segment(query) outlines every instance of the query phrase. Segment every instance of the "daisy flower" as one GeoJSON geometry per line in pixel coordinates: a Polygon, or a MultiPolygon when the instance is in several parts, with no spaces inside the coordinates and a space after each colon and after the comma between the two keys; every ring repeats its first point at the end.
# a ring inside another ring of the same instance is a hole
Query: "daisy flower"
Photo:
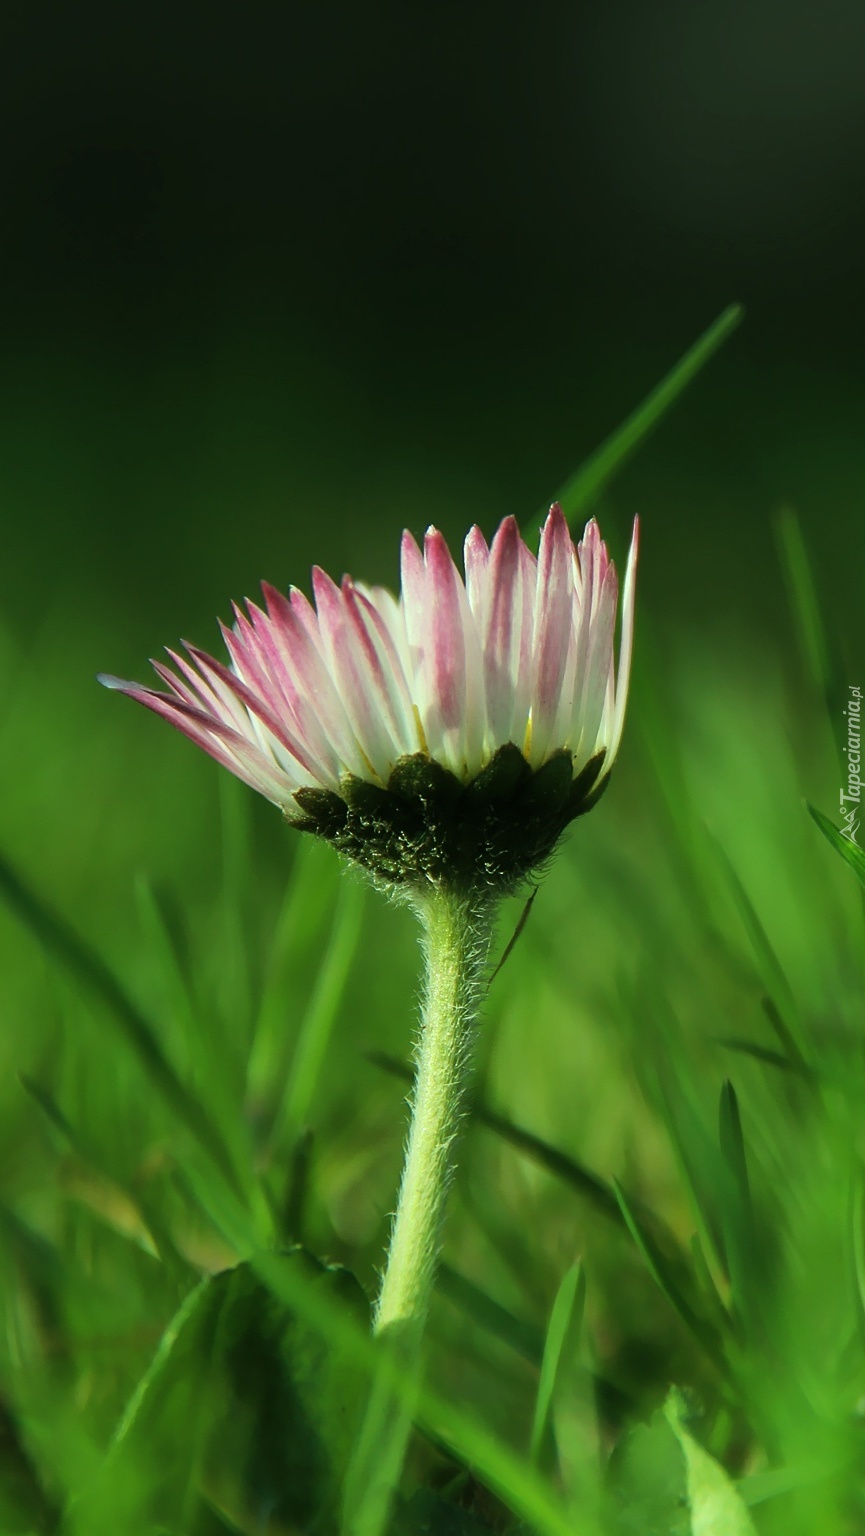
{"type": "Polygon", "coordinates": [[[264,606],[235,607],[233,627],[222,626],[227,664],[192,645],[153,665],[166,691],[111,677],[100,678],[165,718],[230,771],[279,806],[292,825],[319,835],[389,883],[475,885],[505,893],[548,857],[567,824],[594,804],[608,781],[622,735],[631,659],[638,527],[636,521],[624,581],[618,666],[614,642],[619,596],[618,574],[593,519],[575,547],[560,505],[551,507],[534,556],[511,516],[502,522],[489,547],[477,526],[465,538],[463,577],[438,529],[427,530],[422,551],[408,531],[402,538],[400,595],[344,577],[339,585],[317,567],[312,576],[314,605],[295,587],[286,595],[263,583],[264,606]]]}

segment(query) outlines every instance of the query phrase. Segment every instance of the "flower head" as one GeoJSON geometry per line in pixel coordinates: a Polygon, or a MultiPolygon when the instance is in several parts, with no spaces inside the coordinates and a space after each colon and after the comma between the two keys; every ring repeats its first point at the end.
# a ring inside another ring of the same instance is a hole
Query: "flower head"
{"type": "Polygon", "coordinates": [[[613,655],[619,579],[593,519],[575,548],[562,509],[556,504],[544,523],[537,558],[529,551],[513,518],[504,519],[489,547],[477,526],[466,537],[462,578],[439,531],[428,529],[422,552],[409,532],[402,537],[401,596],[344,577],[339,587],[318,567],[313,572],[314,607],[297,588],[286,596],[264,583],[265,609],[250,602],[223,631],[229,665],[188,644],[185,655],[167,652],[175,667],[152,663],[168,693],[106,676],[100,679],[166,718],[224,766],[282,808],[293,825],[317,833],[388,881],[456,883],[509,890],[550,853],[566,824],[595,803],[608,778],[622,734],[632,647],[637,523],[625,575],[618,670],[613,655]]]}

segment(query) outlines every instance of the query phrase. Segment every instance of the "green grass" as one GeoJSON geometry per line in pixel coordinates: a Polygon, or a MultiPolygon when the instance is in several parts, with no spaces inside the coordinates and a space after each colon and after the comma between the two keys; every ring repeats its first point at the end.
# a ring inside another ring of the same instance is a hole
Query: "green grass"
{"type": "MultiPolygon", "coordinates": [[[[475,1108],[466,1132],[421,1383],[379,1356],[366,1329],[398,1181],[419,961],[410,915],[381,897],[157,722],[75,682],[90,665],[94,636],[49,627],[21,653],[10,638],[1,655],[0,823],[11,867],[0,912],[0,1291],[0,1535],[201,1536],[337,1530],[372,1384],[383,1376],[417,1423],[400,1475],[383,1439],[378,1466],[384,1492],[352,1487],[357,1531],[615,1536],[846,1534],[865,1528],[865,1187],[861,1118],[865,1081],[861,864],[807,813],[835,808],[839,782],[835,701],[848,685],[825,627],[798,526],[786,519],[774,581],[793,595],[789,629],[776,643],[710,623],[697,635],[640,607],[632,708],[620,764],[603,804],[575,827],[544,881],[519,940],[490,987],[475,1108]]],[[[499,952],[521,917],[517,900],[501,914],[499,952]]]]}

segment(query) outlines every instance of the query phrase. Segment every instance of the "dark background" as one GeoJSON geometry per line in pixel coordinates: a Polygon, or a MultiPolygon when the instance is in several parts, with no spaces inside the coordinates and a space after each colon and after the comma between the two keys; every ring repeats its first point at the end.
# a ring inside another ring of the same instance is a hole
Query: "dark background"
{"type": "Polygon", "coordinates": [[[509,511],[527,520],[732,299],[746,304],[747,322],[616,483],[605,513],[618,553],[633,511],[645,513],[645,594],[684,623],[711,613],[775,630],[782,608],[771,533],[771,513],[785,500],[799,507],[822,583],[857,613],[865,561],[862,289],[865,248],[865,9],[860,5],[644,3],[520,6],[439,4],[3,7],[0,143],[2,170],[0,437],[3,605],[9,625],[25,634],[47,607],[66,604],[113,637],[103,665],[120,671],[183,628],[212,641],[212,614],[261,579],[305,582],[311,561],[394,582],[398,529],[435,520],[454,538],[476,517],[488,531],[509,511]]]}

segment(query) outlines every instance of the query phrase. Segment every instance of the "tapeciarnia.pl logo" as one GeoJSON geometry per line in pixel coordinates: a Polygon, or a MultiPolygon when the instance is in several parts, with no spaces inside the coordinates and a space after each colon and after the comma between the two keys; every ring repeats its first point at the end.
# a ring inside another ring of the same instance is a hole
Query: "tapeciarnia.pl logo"
{"type": "Polygon", "coordinates": [[[859,824],[859,806],[861,791],[860,765],[861,761],[860,732],[862,697],[860,687],[850,687],[847,707],[844,712],[847,725],[847,738],[843,750],[847,760],[847,790],[840,790],[840,811],[843,835],[856,843],[859,824]]]}

